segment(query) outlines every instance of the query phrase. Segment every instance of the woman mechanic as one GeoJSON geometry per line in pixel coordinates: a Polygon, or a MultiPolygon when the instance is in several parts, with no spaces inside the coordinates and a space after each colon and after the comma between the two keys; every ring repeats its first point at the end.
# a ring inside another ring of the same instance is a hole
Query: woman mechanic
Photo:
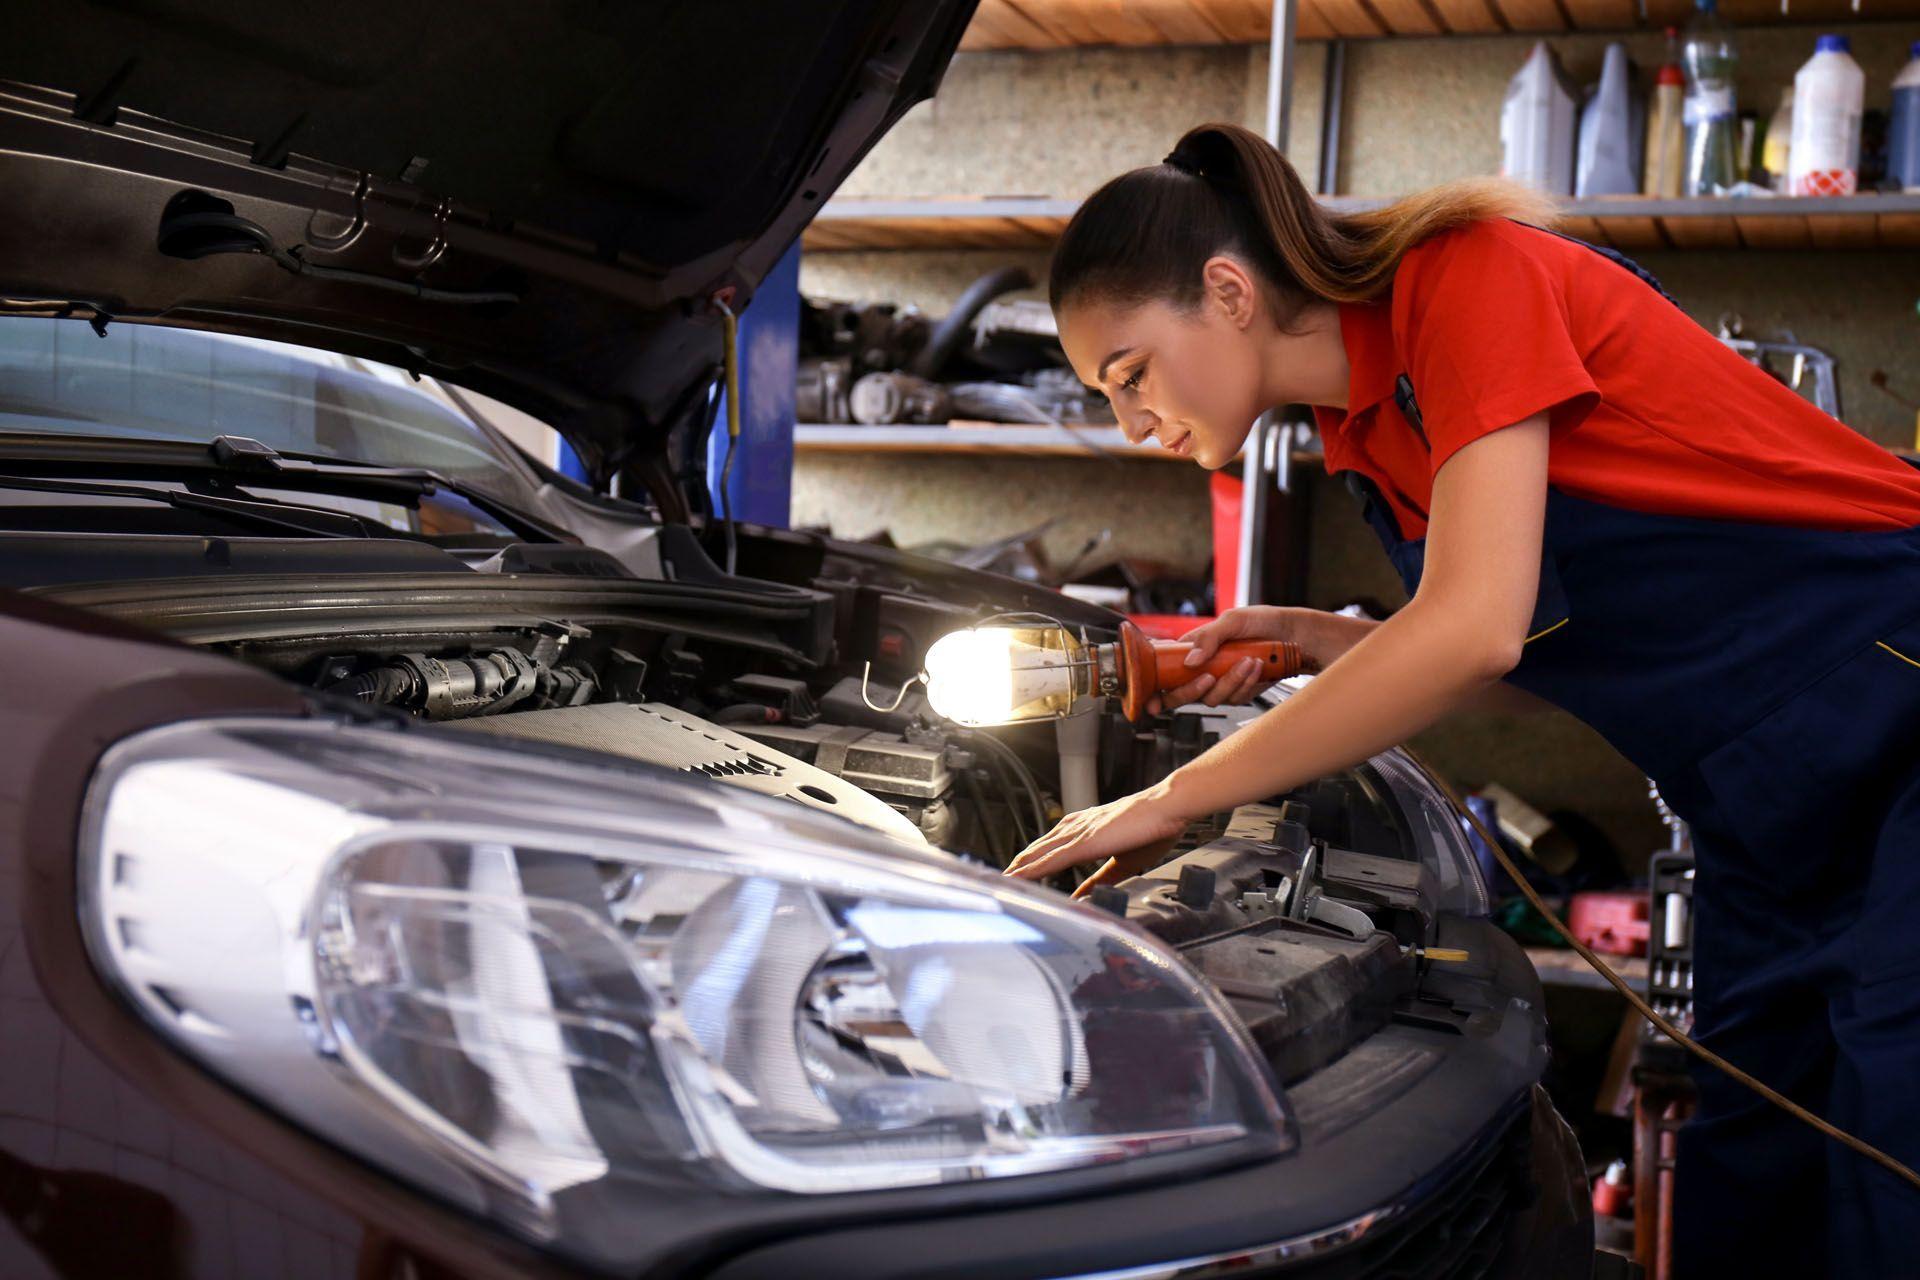
{"type": "MultiPolygon", "coordinates": [[[[1493,183],[1454,184],[1357,215],[1323,209],[1271,145],[1238,126],[1193,129],[1163,162],[1113,178],[1077,211],[1056,249],[1049,288],[1065,351],[1082,380],[1108,394],[1124,432],[1215,469],[1233,459],[1261,413],[1296,403],[1314,406],[1329,472],[1351,475],[1412,601],[1383,623],[1298,608],[1237,608],[1193,633],[1196,663],[1233,637],[1296,641],[1320,672],[1308,686],[1148,790],[1068,816],[1018,857],[1009,873],[1033,879],[1100,858],[1099,883],[1150,867],[1189,820],[1283,792],[1402,742],[1468,701],[1521,688],[1584,718],[1654,780],[1696,839],[1695,1027],[1702,1042],[1802,1104],[1910,1165],[1920,1160],[1920,471],[1814,408],[1698,327],[1631,262],[1535,227],[1552,216],[1533,196],[1493,183]]],[[[1697,1118],[1682,1136],[1676,1246],[1683,1275],[1908,1275],[1920,1236],[1920,1194],[1718,1075],[1703,1074],[1697,1118]]],[[[1243,701],[1256,692],[1250,660],[1217,681],[1202,674],[1166,700],[1243,701]]]]}

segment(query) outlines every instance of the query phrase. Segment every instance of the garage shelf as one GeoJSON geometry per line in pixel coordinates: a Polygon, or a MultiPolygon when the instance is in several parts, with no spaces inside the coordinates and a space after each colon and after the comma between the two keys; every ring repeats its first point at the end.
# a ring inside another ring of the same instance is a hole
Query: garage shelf
{"type": "MultiPolygon", "coordinates": [[[[1570,234],[1625,250],[1676,249],[1846,250],[1905,249],[1920,247],[1920,194],[1864,194],[1851,197],[1683,199],[1608,197],[1563,201],[1560,228],[1570,234]]],[[[803,247],[814,252],[904,249],[1045,249],[1055,241],[1079,202],[1051,197],[991,197],[916,200],[848,199],[828,201],[804,234],[803,247]]],[[[1344,210],[1377,207],[1386,200],[1336,196],[1325,203],[1344,210]]]]}
{"type": "MultiPolygon", "coordinates": [[[[1613,987],[1571,949],[1536,947],[1527,947],[1526,953],[1544,985],[1614,991],[1613,987]]],[[[1649,973],[1649,961],[1644,957],[1604,956],[1608,965],[1633,988],[1642,993],[1646,992],[1649,973]]]]}
{"type": "MultiPolygon", "coordinates": [[[[1105,45],[1134,46],[1259,43],[1269,39],[1272,12],[1266,0],[982,0],[960,46],[964,50],[1010,49],[1039,50],[1105,45]]],[[[1646,0],[1644,17],[1636,0],[1296,0],[1296,38],[1303,40],[1436,36],[1466,34],[1656,31],[1683,23],[1691,12],[1690,0],[1646,0]]],[[[1720,12],[1736,26],[1903,20],[1920,17],[1920,0],[1863,0],[1857,13],[1849,0],[1790,0],[1783,16],[1779,0],[1721,0],[1720,12]]]]}
{"type": "MultiPolygon", "coordinates": [[[[1094,458],[1102,452],[1121,459],[1172,462],[1189,461],[1152,444],[1129,444],[1115,427],[1106,426],[1067,427],[1079,441],[1046,424],[958,423],[945,425],[922,425],[796,424],[794,438],[796,453],[999,455],[1009,454],[1042,457],[1094,458]],[[1080,439],[1096,446],[1098,451],[1084,446],[1080,439]]],[[[1323,460],[1317,451],[1294,452],[1293,461],[1317,464],[1323,460]]]]}

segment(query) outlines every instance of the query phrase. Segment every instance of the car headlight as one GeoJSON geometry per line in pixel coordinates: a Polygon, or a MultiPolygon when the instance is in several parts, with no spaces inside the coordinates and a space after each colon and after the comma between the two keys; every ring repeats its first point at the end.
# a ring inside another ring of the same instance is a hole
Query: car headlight
{"type": "Polygon", "coordinates": [[[839,1192],[1059,1170],[1152,1152],[1251,1139],[1273,1150],[1291,1141],[1270,1075],[1217,995],[1157,943],[1094,911],[798,807],[682,775],[554,757],[423,732],[333,722],[235,719],[153,729],[110,750],[90,791],[80,862],[83,920],[96,962],[169,1040],[232,1083],[324,1137],[462,1205],[504,1217],[526,1234],[608,1260],[577,1223],[635,1184],[695,1183],[720,1191],[839,1192]]]}

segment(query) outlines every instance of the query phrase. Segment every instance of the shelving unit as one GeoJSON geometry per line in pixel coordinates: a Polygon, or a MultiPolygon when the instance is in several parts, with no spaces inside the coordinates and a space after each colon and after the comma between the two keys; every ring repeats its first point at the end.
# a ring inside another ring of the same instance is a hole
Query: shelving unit
{"type": "MultiPolygon", "coordinates": [[[[982,0],[961,46],[966,50],[1005,49],[1041,50],[1096,45],[1244,44],[1267,41],[1271,28],[1270,7],[1261,0],[982,0]]],[[[1683,22],[1692,9],[1689,0],[1645,0],[1645,14],[1635,0],[1297,0],[1295,37],[1303,40],[1479,34],[1654,30],[1683,22]]],[[[1778,0],[1721,0],[1720,12],[1737,25],[1874,21],[1920,18],[1920,0],[1863,0],[1857,12],[1849,0],[1790,0],[1784,17],[1778,0]]]]}
{"type": "MultiPolygon", "coordinates": [[[[1123,438],[1117,428],[1106,426],[1076,426],[1063,429],[1044,424],[963,423],[928,425],[797,424],[794,437],[796,453],[994,455],[1084,458],[1106,455],[1117,459],[1165,462],[1188,461],[1153,444],[1131,444],[1123,438]]],[[[1292,455],[1293,463],[1317,465],[1325,460],[1318,451],[1297,450],[1292,455]]]]}
{"type": "MultiPolygon", "coordinates": [[[[1561,231],[1622,250],[1676,249],[1907,249],[1920,247],[1920,194],[1869,194],[1842,198],[1655,199],[1616,197],[1564,201],[1561,231]]],[[[827,202],[806,234],[803,247],[812,252],[889,249],[1033,249],[1050,247],[1078,205],[1076,201],[1045,197],[984,199],[840,200],[827,202]]],[[[1379,206],[1383,200],[1332,196],[1325,203],[1344,210],[1379,206]]]]}

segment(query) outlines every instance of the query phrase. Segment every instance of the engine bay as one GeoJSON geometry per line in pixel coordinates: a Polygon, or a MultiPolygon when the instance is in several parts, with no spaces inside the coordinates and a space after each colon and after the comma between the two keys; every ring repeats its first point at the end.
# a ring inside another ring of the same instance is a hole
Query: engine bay
{"type": "MultiPolygon", "coordinates": [[[[405,564],[332,564],[338,544],[202,541],[189,560],[179,545],[152,548],[151,576],[69,581],[43,556],[37,593],[118,617],[269,670],[307,689],[320,707],[434,723],[437,730],[512,741],[531,750],[606,754],[781,798],[998,869],[1062,816],[1066,792],[1089,804],[1145,787],[1254,719],[1264,707],[1189,707],[1130,723],[1110,701],[1068,734],[1065,721],[970,729],[942,719],[906,684],[932,640],[1009,604],[1083,610],[1064,622],[1099,640],[1118,619],[1055,596],[1006,602],[1009,582],[776,534],[743,539],[741,575],[720,575],[687,530],[662,530],[659,577],[643,577],[602,551],[518,547],[479,562],[427,547],[379,548],[405,564]],[[1091,771],[1075,766],[1091,744],[1091,771]]],[[[1190,825],[1162,866],[1092,894],[1092,903],[1162,938],[1219,987],[1286,1082],[1312,1074],[1394,1020],[1467,1018],[1450,1003],[1423,1010],[1415,989],[1446,912],[1475,914],[1479,882],[1459,865],[1459,834],[1430,784],[1389,756],[1190,825]]],[[[1091,867],[1055,882],[1067,890],[1091,867]]]]}

